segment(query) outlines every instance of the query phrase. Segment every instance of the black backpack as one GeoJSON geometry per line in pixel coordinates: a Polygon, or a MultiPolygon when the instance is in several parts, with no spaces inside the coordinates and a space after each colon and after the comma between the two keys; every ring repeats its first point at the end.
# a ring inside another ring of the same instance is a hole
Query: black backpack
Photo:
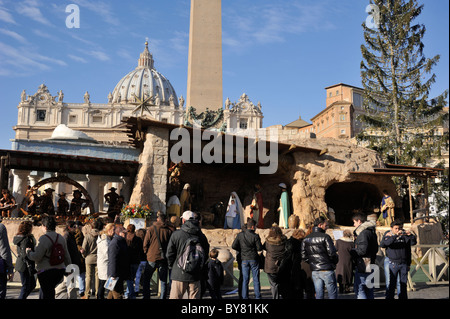
{"type": "Polygon", "coordinates": [[[200,243],[199,239],[196,237],[190,237],[186,242],[182,253],[179,257],[177,263],[178,267],[183,271],[189,274],[195,274],[201,270],[205,262],[205,253],[203,248],[200,243]]]}

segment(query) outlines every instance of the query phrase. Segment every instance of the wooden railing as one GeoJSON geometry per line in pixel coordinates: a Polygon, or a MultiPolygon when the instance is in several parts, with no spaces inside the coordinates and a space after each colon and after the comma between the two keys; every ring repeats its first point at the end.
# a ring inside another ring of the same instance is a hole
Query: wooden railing
{"type": "Polygon", "coordinates": [[[447,248],[448,250],[448,245],[416,245],[412,247],[412,260],[415,264],[410,265],[412,270],[408,273],[408,288],[415,291],[414,284],[412,279],[420,268],[429,280],[426,284],[434,285],[441,284],[449,284],[449,280],[443,277],[446,273],[448,277],[449,259],[441,249],[447,248]],[[443,267],[438,274],[437,263],[437,257],[440,257],[440,260],[444,261],[443,267]],[[416,252],[416,248],[420,248],[422,251],[426,250],[421,259],[416,252]],[[428,269],[424,266],[428,263],[428,269]]]}

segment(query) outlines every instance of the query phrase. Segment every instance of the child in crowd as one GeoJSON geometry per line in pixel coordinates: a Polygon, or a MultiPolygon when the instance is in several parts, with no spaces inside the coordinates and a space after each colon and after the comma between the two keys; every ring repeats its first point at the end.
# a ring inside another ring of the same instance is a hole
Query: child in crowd
{"type": "Polygon", "coordinates": [[[208,262],[208,277],[207,286],[210,293],[212,299],[222,299],[221,290],[220,292],[220,287],[223,283],[224,279],[224,272],[222,264],[217,258],[220,252],[214,248],[210,250],[210,258],[208,262]]]}

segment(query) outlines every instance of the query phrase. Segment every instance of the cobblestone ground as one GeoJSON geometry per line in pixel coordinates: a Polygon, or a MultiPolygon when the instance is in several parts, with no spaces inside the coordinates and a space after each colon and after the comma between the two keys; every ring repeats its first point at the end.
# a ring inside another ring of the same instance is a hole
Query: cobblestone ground
{"type": "MultiPolygon", "coordinates": [[[[449,299],[449,285],[431,285],[416,283],[415,286],[415,291],[408,291],[408,299],[430,299],[436,300],[449,299]]],[[[21,287],[19,282],[8,283],[8,287],[6,297],[8,299],[17,299],[19,295],[21,287]]],[[[236,291],[223,290],[223,299],[238,299],[238,295],[236,291]]],[[[383,287],[375,290],[375,299],[385,299],[385,291],[383,287]]],[[[262,299],[271,299],[271,295],[269,287],[262,287],[262,299]]],[[[355,294],[352,293],[338,295],[338,299],[355,299],[355,294]]],[[[36,288],[28,298],[29,299],[39,299],[39,292],[36,288]]],[[[204,299],[210,299],[209,294],[205,293],[204,299]]],[[[252,287],[250,289],[250,298],[253,298],[252,287]]],[[[137,299],[142,299],[142,294],[138,294],[137,299]]],[[[157,296],[152,296],[152,298],[157,298],[157,296]]]]}

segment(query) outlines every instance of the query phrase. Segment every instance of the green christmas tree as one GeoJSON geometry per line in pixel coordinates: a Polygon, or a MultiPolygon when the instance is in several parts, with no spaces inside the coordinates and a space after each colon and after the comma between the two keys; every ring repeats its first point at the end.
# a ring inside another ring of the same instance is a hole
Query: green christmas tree
{"type": "Polygon", "coordinates": [[[424,25],[415,22],[423,10],[423,5],[418,5],[417,0],[371,0],[373,25],[363,24],[365,44],[361,46],[362,57],[361,68],[362,83],[365,90],[363,106],[366,112],[359,118],[364,128],[357,138],[360,143],[379,152],[387,163],[407,165],[430,165],[429,160],[439,158],[443,149],[448,150],[448,133],[438,129],[448,120],[448,112],[442,110],[447,104],[448,90],[438,96],[430,99],[430,90],[437,77],[431,72],[440,59],[439,54],[431,58],[425,58],[423,39],[426,29],[424,25]]]}

